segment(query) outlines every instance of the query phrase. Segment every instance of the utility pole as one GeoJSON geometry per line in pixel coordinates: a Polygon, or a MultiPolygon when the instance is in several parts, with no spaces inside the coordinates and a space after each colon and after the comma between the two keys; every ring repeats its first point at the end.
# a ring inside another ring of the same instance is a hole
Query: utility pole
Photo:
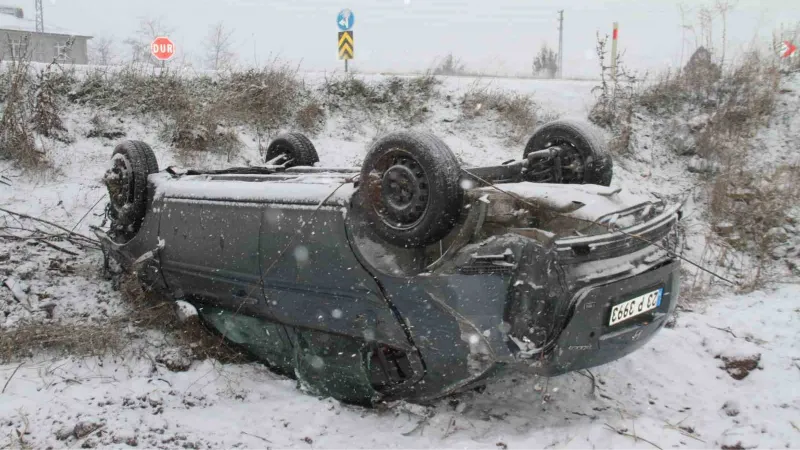
{"type": "Polygon", "coordinates": [[[559,15],[559,34],[558,57],[558,78],[563,78],[563,14],[563,10],[558,11],[559,15]]]}
{"type": "Polygon", "coordinates": [[[35,0],[35,19],[36,32],[40,33],[44,32],[43,25],[43,9],[42,0],[35,0]]]}

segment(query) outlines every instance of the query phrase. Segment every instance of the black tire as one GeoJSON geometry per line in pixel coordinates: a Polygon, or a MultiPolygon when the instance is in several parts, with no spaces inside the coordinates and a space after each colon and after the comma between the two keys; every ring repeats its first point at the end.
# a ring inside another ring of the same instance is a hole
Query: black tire
{"type": "Polygon", "coordinates": [[[129,237],[135,234],[140,227],[145,215],[147,206],[147,176],[159,171],[156,158],[150,146],[143,142],[129,140],[121,143],[116,146],[112,154],[112,171],[125,169],[126,175],[120,179],[119,194],[115,196],[109,184],[109,193],[111,197],[111,216],[119,234],[125,237],[129,237]]]}
{"type": "Polygon", "coordinates": [[[462,206],[463,192],[460,186],[460,167],[456,157],[443,141],[429,133],[402,131],[385,135],[372,145],[364,160],[359,181],[359,191],[367,221],[378,236],[389,243],[403,247],[421,247],[434,243],[446,236],[452,229],[459,216],[462,206]]]}
{"type": "Polygon", "coordinates": [[[319,159],[317,152],[313,144],[305,135],[295,132],[291,132],[278,135],[269,145],[266,154],[265,162],[269,161],[283,153],[288,154],[293,161],[288,167],[301,166],[313,166],[319,159]]]}
{"type": "Polygon", "coordinates": [[[606,143],[594,126],[585,121],[569,119],[562,119],[547,123],[536,129],[524,149],[523,159],[531,152],[545,149],[553,146],[566,144],[572,148],[580,159],[582,170],[573,177],[567,177],[569,183],[580,184],[595,184],[609,186],[613,175],[613,162],[608,152],[606,143]]]}

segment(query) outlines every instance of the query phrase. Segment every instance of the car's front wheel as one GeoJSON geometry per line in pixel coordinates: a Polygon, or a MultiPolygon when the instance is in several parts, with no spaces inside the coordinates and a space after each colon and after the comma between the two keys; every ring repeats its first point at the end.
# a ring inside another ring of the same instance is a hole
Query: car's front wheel
{"type": "Polygon", "coordinates": [[[446,236],[452,229],[459,216],[462,206],[463,193],[460,184],[460,166],[455,156],[445,143],[432,134],[419,132],[401,131],[385,135],[372,145],[363,163],[359,181],[367,220],[377,235],[389,243],[403,247],[421,247],[434,243],[446,236]]]}

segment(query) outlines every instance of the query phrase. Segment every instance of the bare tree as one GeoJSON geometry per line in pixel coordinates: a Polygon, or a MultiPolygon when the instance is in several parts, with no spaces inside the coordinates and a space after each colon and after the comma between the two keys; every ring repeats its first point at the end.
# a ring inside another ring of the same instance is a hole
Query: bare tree
{"type": "Polygon", "coordinates": [[[149,46],[153,39],[160,36],[167,36],[175,31],[172,27],[168,26],[161,17],[156,18],[150,17],[144,17],[140,19],[139,27],[132,36],[128,38],[123,42],[128,48],[131,62],[153,61],[150,57],[150,50],[149,46]]]}
{"type": "Polygon", "coordinates": [[[687,11],[684,4],[680,3],[678,6],[681,18],[681,49],[679,67],[683,67],[684,53],[685,48],[686,44],[686,30],[693,30],[691,24],[687,23],[686,17],[687,11]]]}
{"type": "Polygon", "coordinates": [[[232,38],[233,30],[229,30],[225,28],[224,23],[220,21],[210,27],[204,43],[205,50],[204,59],[204,64],[206,68],[213,70],[222,70],[231,68],[235,61],[236,55],[231,49],[233,43],[232,38]]]}
{"type": "Polygon", "coordinates": [[[715,8],[720,15],[722,19],[722,51],[720,63],[720,67],[724,65],[726,49],[727,37],[727,13],[735,7],[735,2],[731,3],[730,1],[726,0],[716,0],[715,8]]]}
{"type": "Polygon", "coordinates": [[[114,38],[104,37],[93,38],[90,42],[89,59],[92,64],[101,65],[105,66],[114,64],[116,58],[115,49],[115,43],[113,39],[114,38]]]}
{"type": "Polygon", "coordinates": [[[714,15],[712,10],[706,7],[701,7],[698,12],[698,17],[699,21],[702,45],[712,53],[714,53],[713,38],[713,25],[714,15]]]}

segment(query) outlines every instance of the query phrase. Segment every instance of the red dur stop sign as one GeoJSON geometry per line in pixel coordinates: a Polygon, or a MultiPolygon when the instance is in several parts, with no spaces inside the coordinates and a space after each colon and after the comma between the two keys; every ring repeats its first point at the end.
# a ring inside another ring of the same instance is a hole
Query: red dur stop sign
{"type": "Polygon", "coordinates": [[[175,50],[175,46],[173,42],[167,37],[156,37],[151,44],[151,52],[153,56],[157,59],[161,61],[166,61],[170,59],[174,56],[175,50]]]}

